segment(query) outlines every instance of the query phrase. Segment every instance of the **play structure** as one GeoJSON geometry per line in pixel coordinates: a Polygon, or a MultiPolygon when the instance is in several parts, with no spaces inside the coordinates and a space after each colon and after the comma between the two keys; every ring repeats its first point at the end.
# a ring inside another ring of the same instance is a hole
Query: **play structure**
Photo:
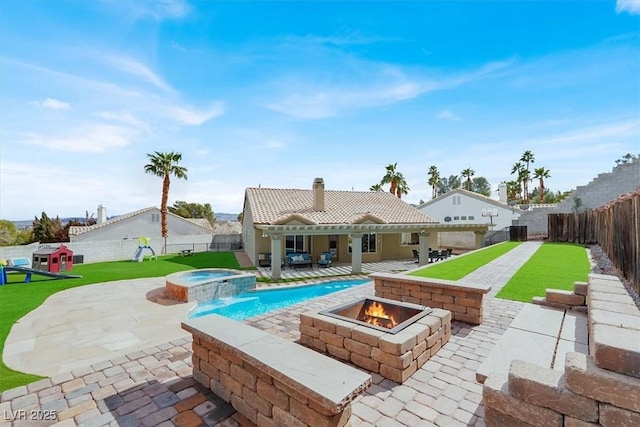
{"type": "Polygon", "coordinates": [[[132,261],[142,262],[144,259],[144,250],[147,249],[151,252],[151,259],[156,259],[157,257],[155,251],[150,246],[150,238],[146,237],[138,237],[138,243],[139,245],[132,259],[132,261]]]}
{"type": "Polygon", "coordinates": [[[73,252],[63,244],[58,247],[45,246],[33,252],[32,268],[36,270],[40,270],[52,273],[58,273],[70,270],[73,268],[73,252]]]}
{"type": "MultiPolygon", "coordinates": [[[[8,284],[7,273],[12,272],[22,273],[25,274],[24,283],[30,283],[33,274],[49,277],[56,279],[81,278],[83,276],[75,275],[63,274],[56,272],[44,271],[46,270],[31,268],[31,262],[26,258],[14,258],[5,263],[4,260],[0,260],[0,285],[8,284]]],[[[64,268],[68,269],[68,265],[64,268]]],[[[35,252],[34,254],[34,260],[35,258],[35,252]]]]}

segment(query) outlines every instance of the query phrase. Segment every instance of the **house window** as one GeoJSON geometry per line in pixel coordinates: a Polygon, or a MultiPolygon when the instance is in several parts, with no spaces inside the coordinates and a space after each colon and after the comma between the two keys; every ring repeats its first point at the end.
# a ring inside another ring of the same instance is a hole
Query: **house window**
{"type": "MultiPolygon", "coordinates": [[[[370,233],[368,234],[362,234],[362,253],[374,253],[378,250],[376,248],[377,246],[377,241],[375,233],[370,233]]],[[[352,238],[349,234],[349,252],[352,253],[352,238]]]]}
{"type": "Polygon", "coordinates": [[[300,235],[286,235],[285,238],[285,253],[300,252],[304,252],[304,236],[300,235]]]}
{"type": "Polygon", "coordinates": [[[461,203],[461,196],[459,195],[455,195],[452,197],[453,201],[453,205],[460,205],[461,203]]]}
{"type": "Polygon", "coordinates": [[[401,233],[401,245],[415,245],[419,244],[419,237],[418,233],[401,233]]]}
{"type": "Polygon", "coordinates": [[[461,218],[459,216],[455,216],[453,217],[454,221],[457,221],[461,218]]]}
{"type": "Polygon", "coordinates": [[[463,220],[467,220],[467,217],[466,216],[462,216],[461,219],[461,220],[465,221],[463,220]]]}
{"type": "Polygon", "coordinates": [[[474,216],[468,216],[469,221],[470,220],[474,220],[474,216]]]}
{"type": "Polygon", "coordinates": [[[160,222],[160,214],[156,213],[153,213],[151,216],[151,221],[152,223],[156,223],[160,222]]]}

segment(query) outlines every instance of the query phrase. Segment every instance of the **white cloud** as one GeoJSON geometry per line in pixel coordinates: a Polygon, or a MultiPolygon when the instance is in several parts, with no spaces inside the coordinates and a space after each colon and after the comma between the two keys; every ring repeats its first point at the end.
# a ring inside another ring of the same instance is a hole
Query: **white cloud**
{"type": "Polygon", "coordinates": [[[457,87],[466,83],[484,78],[511,65],[514,61],[489,62],[476,71],[452,77],[435,78],[422,75],[410,77],[401,69],[383,64],[363,64],[358,69],[367,69],[366,74],[357,76],[346,82],[331,82],[313,87],[308,76],[289,79],[280,84],[290,92],[267,104],[267,108],[299,119],[323,119],[337,116],[344,112],[387,105],[416,98],[434,91],[457,87]]]}
{"type": "Polygon", "coordinates": [[[138,134],[138,131],[126,126],[120,126],[98,123],[88,123],[79,127],[68,133],[60,135],[47,135],[32,132],[24,135],[23,141],[29,144],[44,147],[51,150],[74,152],[93,153],[101,153],[115,149],[121,148],[129,145],[134,137],[138,134]]]}
{"type": "Polygon", "coordinates": [[[158,110],[161,111],[167,116],[182,124],[194,126],[200,125],[210,120],[223,114],[224,113],[224,109],[221,103],[218,103],[206,110],[198,110],[190,107],[186,107],[175,105],[164,106],[158,110]]]}
{"type": "Polygon", "coordinates": [[[455,121],[461,120],[461,118],[449,110],[441,110],[436,116],[436,118],[444,120],[455,121]]]}
{"type": "Polygon", "coordinates": [[[97,116],[105,120],[118,122],[132,126],[138,129],[147,131],[150,129],[148,124],[142,120],[138,119],[134,115],[127,113],[118,113],[105,111],[97,114],[97,116]]]}
{"type": "Polygon", "coordinates": [[[159,76],[143,64],[133,59],[122,56],[111,56],[105,59],[115,68],[132,75],[138,77],[147,82],[167,92],[173,92],[173,89],[159,76]]]}
{"type": "Polygon", "coordinates": [[[630,14],[635,15],[640,14],[640,0],[617,0],[616,5],[616,12],[619,13],[626,12],[630,14]]]}
{"type": "Polygon", "coordinates": [[[44,108],[55,110],[67,110],[71,108],[70,104],[65,102],[50,98],[47,98],[42,101],[35,101],[31,103],[44,108]]]}
{"type": "Polygon", "coordinates": [[[126,2],[115,2],[117,5],[118,3],[130,6],[130,14],[136,19],[151,19],[157,21],[161,21],[167,19],[179,19],[185,17],[191,11],[191,7],[187,1],[183,0],[156,0],[152,1],[146,0],[138,0],[140,1],[126,2]]]}

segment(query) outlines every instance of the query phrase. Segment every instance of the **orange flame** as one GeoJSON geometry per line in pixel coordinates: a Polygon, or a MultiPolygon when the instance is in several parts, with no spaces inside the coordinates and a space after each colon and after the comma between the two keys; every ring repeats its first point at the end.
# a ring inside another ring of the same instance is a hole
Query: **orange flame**
{"type": "Polygon", "coordinates": [[[365,310],[365,321],[372,324],[377,326],[381,326],[391,328],[396,326],[397,322],[394,317],[388,314],[385,310],[383,305],[378,302],[373,301],[371,305],[365,310]],[[380,320],[384,319],[385,321],[380,320]]]}

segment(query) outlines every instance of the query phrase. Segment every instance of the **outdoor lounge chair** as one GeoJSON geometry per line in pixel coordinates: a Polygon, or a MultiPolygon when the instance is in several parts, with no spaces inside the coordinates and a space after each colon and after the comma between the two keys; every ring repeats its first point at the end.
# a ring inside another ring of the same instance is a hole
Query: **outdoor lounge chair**
{"type": "Polygon", "coordinates": [[[321,266],[326,268],[331,266],[332,258],[332,254],[329,252],[323,252],[318,259],[317,263],[319,268],[321,267],[321,266]]]}

